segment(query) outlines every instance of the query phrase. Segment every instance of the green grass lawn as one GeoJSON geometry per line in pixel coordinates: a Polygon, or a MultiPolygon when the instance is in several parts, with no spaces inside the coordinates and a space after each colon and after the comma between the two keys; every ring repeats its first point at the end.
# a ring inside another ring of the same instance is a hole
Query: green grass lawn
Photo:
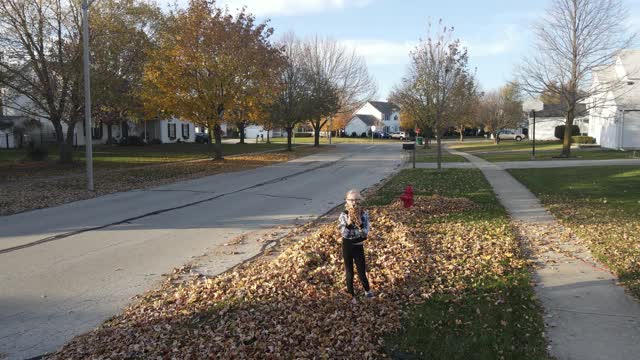
{"type": "MultiPolygon", "coordinates": [[[[209,151],[208,145],[191,143],[184,144],[167,144],[136,146],[95,145],[93,149],[93,161],[95,170],[123,169],[149,165],[170,163],[209,158],[213,156],[209,151]]],[[[57,146],[48,146],[49,155],[47,161],[33,161],[27,160],[27,149],[0,150],[0,180],[10,179],[27,176],[37,176],[41,177],[67,175],[84,171],[85,147],[74,148],[72,164],[58,164],[59,155],[57,146]]],[[[285,149],[284,144],[222,144],[224,156],[234,155],[272,150],[285,149]]]]}
{"type": "MultiPolygon", "coordinates": [[[[437,162],[437,147],[434,145],[429,148],[425,149],[420,146],[419,145],[416,151],[416,162],[428,162],[430,163],[437,162]]],[[[467,162],[466,158],[458,155],[450,155],[447,151],[443,150],[442,155],[442,162],[467,162]]]]}
{"type": "MultiPolygon", "coordinates": [[[[131,163],[135,164],[146,163],[171,162],[193,159],[210,157],[209,148],[207,144],[184,143],[182,144],[162,144],[156,145],[134,146],[94,145],[93,150],[93,157],[95,162],[120,163],[131,163]]],[[[223,150],[223,154],[230,155],[279,149],[284,147],[280,144],[270,144],[260,143],[258,144],[222,144],[223,150]]],[[[21,161],[25,159],[27,154],[26,149],[0,150],[0,162],[21,161]]],[[[76,147],[73,154],[74,160],[83,161],[85,156],[85,151],[84,147],[76,147]]],[[[59,159],[58,149],[56,145],[52,145],[47,148],[49,152],[49,159],[54,160],[59,159]]]]}
{"type": "Polygon", "coordinates": [[[553,214],[585,240],[594,255],[613,270],[634,295],[640,298],[640,169],[636,166],[612,166],[610,167],[589,167],[558,169],[515,169],[509,170],[517,179],[530,188],[553,214]]]}
{"type": "Polygon", "coordinates": [[[460,212],[452,211],[450,215],[420,218],[413,226],[429,228],[431,249],[436,257],[437,267],[433,276],[444,284],[457,283],[455,290],[441,292],[422,303],[406,309],[406,314],[403,321],[404,329],[388,338],[386,345],[391,357],[407,359],[547,359],[545,340],[543,336],[543,321],[530,284],[531,278],[509,223],[509,219],[481,172],[476,169],[448,169],[442,172],[424,169],[411,169],[403,171],[367,200],[368,205],[380,205],[389,203],[397,198],[407,184],[412,184],[416,195],[430,195],[437,194],[448,197],[465,197],[477,204],[477,209],[460,212]],[[474,266],[474,271],[457,272],[459,264],[466,264],[484,258],[490,263],[474,266]],[[519,265],[500,268],[503,264],[513,263],[516,258],[519,265]],[[480,248],[496,252],[492,255],[476,251],[480,248]]]}
{"type": "MultiPolygon", "coordinates": [[[[634,158],[633,152],[629,152],[609,150],[571,150],[571,157],[567,159],[557,158],[559,154],[559,151],[546,151],[540,152],[536,151],[536,161],[553,160],[594,160],[617,159],[625,159],[634,158]]],[[[514,161],[524,161],[531,160],[531,152],[512,152],[508,153],[477,154],[477,156],[491,162],[514,161]]]]}
{"type": "MultiPolygon", "coordinates": [[[[520,141],[520,142],[509,140],[502,140],[499,144],[495,144],[492,140],[481,142],[464,142],[448,143],[449,148],[465,152],[473,153],[478,152],[487,152],[532,149],[532,141],[520,141]]],[[[562,147],[561,141],[536,141],[536,150],[560,150],[562,147]]]]}

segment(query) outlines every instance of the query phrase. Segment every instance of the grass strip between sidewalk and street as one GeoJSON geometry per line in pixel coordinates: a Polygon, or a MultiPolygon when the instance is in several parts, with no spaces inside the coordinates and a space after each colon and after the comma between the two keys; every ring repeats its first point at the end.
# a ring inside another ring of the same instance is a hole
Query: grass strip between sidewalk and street
{"type": "Polygon", "coordinates": [[[603,166],[595,167],[541,169],[513,169],[508,171],[533,192],[552,213],[583,240],[597,259],[609,267],[636,298],[640,299],[640,169],[636,166],[603,166]]]}
{"type": "MultiPolygon", "coordinates": [[[[335,223],[323,225],[283,250],[271,260],[248,262],[216,277],[189,276],[188,269],[176,269],[160,288],[143,295],[132,305],[97,329],[73,340],[51,358],[153,358],[158,357],[191,358],[336,358],[367,359],[388,357],[446,359],[543,359],[547,357],[541,315],[531,287],[527,261],[523,257],[504,209],[500,206],[480,171],[473,169],[449,169],[442,172],[419,169],[402,171],[366,201],[372,222],[370,234],[365,246],[369,279],[376,296],[372,299],[360,297],[357,304],[352,304],[346,292],[339,232],[335,223]],[[416,190],[416,206],[404,209],[396,198],[409,182],[416,190]]],[[[358,294],[363,292],[356,283],[358,294]]]]}

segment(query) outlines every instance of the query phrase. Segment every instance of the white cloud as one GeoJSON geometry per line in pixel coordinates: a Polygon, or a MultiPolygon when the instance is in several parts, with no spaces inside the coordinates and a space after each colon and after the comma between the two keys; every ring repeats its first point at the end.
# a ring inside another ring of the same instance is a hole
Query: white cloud
{"type": "Polygon", "coordinates": [[[405,42],[399,41],[398,42],[383,40],[376,40],[368,39],[366,40],[341,40],[340,42],[347,47],[354,49],[360,56],[364,57],[369,65],[402,65],[407,63],[409,58],[409,52],[413,50],[417,44],[416,42],[404,41],[405,42]]]}
{"type": "Polygon", "coordinates": [[[327,11],[344,9],[350,7],[364,7],[371,3],[372,0],[267,0],[222,0],[217,3],[223,6],[227,6],[231,9],[237,9],[246,6],[249,12],[259,16],[292,16],[313,13],[318,13],[327,11]]]}

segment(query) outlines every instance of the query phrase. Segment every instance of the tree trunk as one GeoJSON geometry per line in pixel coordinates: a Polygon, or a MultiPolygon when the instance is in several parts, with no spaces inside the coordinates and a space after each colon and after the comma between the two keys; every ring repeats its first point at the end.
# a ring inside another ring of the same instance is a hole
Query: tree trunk
{"type": "MultiPolygon", "coordinates": [[[[113,144],[112,129],[112,123],[108,123],[107,125],[107,129],[108,135],[107,141],[106,143],[110,145],[113,144]]],[[[146,133],[145,136],[147,135],[146,133]]]]}
{"type": "Polygon", "coordinates": [[[292,142],[293,126],[289,127],[286,127],[287,135],[287,151],[292,151],[292,142]]]}
{"type": "Polygon", "coordinates": [[[207,124],[207,130],[208,136],[207,151],[213,158],[214,156],[214,149],[213,145],[214,139],[214,134],[213,130],[214,128],[213,121],[208,119],[207,124]]]}
{"type": "Polygon", "coordinates": [[[237,123],[239,132],[240,139],[239,144],[245,144],[245,123],[243,122],[237,123]]]}
{"type": "MultiPolygon", "coordinates": [[[[52,120],[54,127],[56,135],[56,142],[59,148],[59,162],[65,164],[72,163],[73,159],[72,154],[72,146],[67,146],[67,142],[65,140],[65,136],[63,131],[61,122],[58,120],[52,120]]],[[[86,138],[86,131],[85,133],[85,140],[86,138]]]]}
{"type": "Polygon", "coordinates": [[[563,144],[561,156],[564,157],[569,157],[570,155],[571,140],[573,123],[574,123],[574,118],[575,116],[574,109],[569,109],[567,116],[564,134],[563,140],[563,144]]]}
{"type": "Polygon", "coordinates": [[[464,135],[463,131],[460,131],[460,136],[459,141],[462,142],[464,141],[464,135]]]}
{"type": "Polygon", "coordinates": [[[267,142],[265,143],[270,144],[270,136],[269,132],[271,131],[267,130],[267,142]]]}
{"type": "MultiPolygon", "coordinates": [[[[70,123],[68,127],[66,134],[66,138],[62,139],[63,140],[60,144],[60,158],[59,162],[61,163],[68,164],[73,162],[73,141],[74,135],[75,123],[70,123]]],[[[92,130],[88,129],[85,134],[85,146],[87,146],[86,136],[91,136],[91,131],[92,130]]],[[[61,125],[59,130],[63,131],[62,130],[61,125]]]]}
{"type": "Polygon", "coordinates": [[[224,160],[222,151],[221,132],[221,128],[217,123],[215,126],[214,124],[215,145],[215,156],[214,160],[224,160]]]}
{"type": "Polygon", "coordinates": [[[499,144],[500,140],[499,136],[499,132],[494,132],[494,144],[499,144]]]}

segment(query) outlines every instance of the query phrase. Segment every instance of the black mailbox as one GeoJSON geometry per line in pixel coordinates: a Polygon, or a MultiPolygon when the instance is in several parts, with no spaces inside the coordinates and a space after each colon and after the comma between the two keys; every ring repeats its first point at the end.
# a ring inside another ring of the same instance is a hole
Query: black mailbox
{"type": "Polygon", "coordinates": [[[415,143],[403,143],[402,146],[403,150],[415,150],[415,143]]]}

